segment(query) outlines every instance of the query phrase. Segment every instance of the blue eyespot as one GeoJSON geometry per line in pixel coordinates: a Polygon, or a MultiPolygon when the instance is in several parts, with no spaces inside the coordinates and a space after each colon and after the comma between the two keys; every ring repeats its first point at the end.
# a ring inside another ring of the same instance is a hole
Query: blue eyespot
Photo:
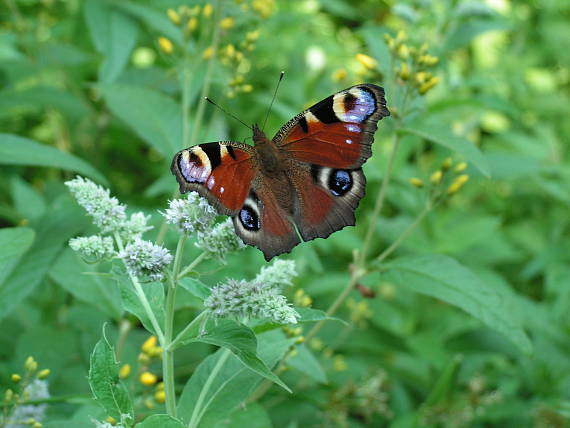
{"type": "Polygon", "coordinates": [[[244,205],[242,209],[240,210],[239,215],[239,219],[241,223],[246,230],[255,231],[259,231],[260,227],[259,219],[257,214],[249,205],[244,205]]]}
{"type": "Polygon", "coordinates": [[[328,186],[331,193],[335,196],[342,196],[349,192],[353,185],[353,181],[351,176],[350,171],[344,170],[340,170],[336,169],[331,171],[328,181],[328,186]]]}

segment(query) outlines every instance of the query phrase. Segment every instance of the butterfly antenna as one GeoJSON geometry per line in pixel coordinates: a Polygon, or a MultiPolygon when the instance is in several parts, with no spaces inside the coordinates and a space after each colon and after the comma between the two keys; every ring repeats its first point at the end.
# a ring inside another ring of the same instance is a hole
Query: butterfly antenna
{"type": "Polygon", "coordinates": [[[248,125],[240,119],[219,105],[217,104],[208,97],[204,97],[204,99],[221,110],[223,112],[229,116],[240,122],[242,124],[251,130],[252,130],[252,127],[248,125]]]}
{"type": "Polygon", "coordinates": [[[275,98],[281,82],[284,76],[284,72],[283,70],[280,74],[280,76],[274,92],[272,100],[267,111],[265,119],[263,123],[262,130],[263,131],[269,115],[271,111],[275,98]]]}

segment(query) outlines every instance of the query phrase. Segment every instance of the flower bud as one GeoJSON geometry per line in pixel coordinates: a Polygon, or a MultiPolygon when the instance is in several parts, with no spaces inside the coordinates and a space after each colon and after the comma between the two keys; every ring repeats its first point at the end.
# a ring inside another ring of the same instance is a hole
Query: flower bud
{"type": "Polygon", "coordinates": [[[440,183],[443,176],[443,174],[441,170],[438,170],[431,174],[430,178],[430,182],[434,184],[436,184],[440,183]]]}
{"type": "Polygon", "coordinates": [[[421,179],[414,177],[413,177],[409,179],[410,184],[418,188],[420,188],[424,187],[424,183],[421,179]]]}
{"type": "Polygon", "coordinates": [[[367,55],[361,53],[357,53],[356,56],[357,61],[365,67],[366,69],[371,70],[375,69],[377,65],[377,61],[373,58],[367,55]]]}
{"type": "Polygon", "coordinates": [[[161,36],[158,40],[159,46],[162,51],[166,54],[170,54],[172,53],[174,49],[174,45],[173,44],[168,38],[161,36]]]}
{"type": "Polygon", "coordinates": [[[157,381],[157,376],[152,373],[148,372],[143,372],[140,376],[139,380],[141,384],[145,385],[146,386],[150,386],[154,385],[157,381]]]}
{"type": "Polygon", "coordinates": [[[170,8],[170,9],[167,10],[167,15],[171,22],[176,25],[179,25],[181,20],[179,15],[175,10],[170,8]]]}

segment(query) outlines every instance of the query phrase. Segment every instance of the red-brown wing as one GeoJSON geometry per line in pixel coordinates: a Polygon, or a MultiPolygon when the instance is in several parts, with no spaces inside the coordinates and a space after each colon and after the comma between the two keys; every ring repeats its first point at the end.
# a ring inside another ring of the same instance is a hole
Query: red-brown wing
{"type": "Polygon", "coordinates": [[[343,90],[325,99],[298,115],[282,127],[273,139],[274,143],[286,149],[296,160],[312,164],[334,168],[353,169],[360,167],[371,155],[371,147],[378,120],[390,115],[386,105],[383,88],[372,84],[361,84],[343,90]]]}
{"type": "Polygon", "coordinates": [[[240,211],[250,191],[256,172],[252,157],[253,149],[245,144],[234,142],[212,142],[198,145],[182,150],[174,156],[171,166],[171,170],[179,184],[181,194],[190,191],[196,191],[205,198],[217,209],[220,214],[235,215],[240,211]]]}

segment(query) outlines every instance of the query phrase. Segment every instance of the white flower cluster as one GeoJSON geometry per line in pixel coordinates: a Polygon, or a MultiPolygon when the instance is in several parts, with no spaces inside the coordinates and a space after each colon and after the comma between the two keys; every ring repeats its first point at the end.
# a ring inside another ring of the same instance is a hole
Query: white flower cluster
{"type": "Polygon", "coordinates": [[[77,252],[83,257],[89,261],[99,261],[103,259],[112,257],[115,253],[113,241],[112,237],[104,237],[97,235],[92,236],[72,238],[69,242],[70,247],[77,252]]]}
{"type": "Polygon", "coordinates": [[[297,274],[295,267],[295,262],[292,260],[277,260],[270,265],[262,268],[258,275],[256,276],[255,281],[264,285],[265,287],[273,289],[279,292],[285,288],[290,286],[293,284],[292,280],[297,274]]]}
{"type": "Polygon", "coordinates": [[[119,257],[122,258],[130,274],[137,277],[146,277],[153,281],[161,281],[164,277],[164,270],[171,262],[173,257],[166,248],[138,238],[134,238],[119,254],[119,257]]]}
{"type": "Polygon", "coordinates": [[[186,199],[177,199],[170,201],[168,209],[163,214],[167,223],[176,225],[179,231],[187,234],[207,232],[211,228],[216,216],[216,211],[209,203],[196,192],[190,192],[186,199]]]}
{"type": "Polygon", "coordinates": [[[225,283],[217,286],[213,288],[210,296],[203,302],[215,317],[234,317],[239,319],[248,318],[257,318],[268,319],[281,324],[293,324],[297,322],[298,314],[287,302],[285,297],[276,293],[271,289],[265,287],[261,284],[256,282],[250,282],[243,280],[234,280],[230,279],[225,283]]]}
{"type": "Polygon", "coordinates": [[[133,239],[137,237],[140,238],[144,232],[152,229],[152,226],[148,226],[147,223],[150,217],[151,216],[146,216],[141,212],[136,212],[131,215],[129,219],[125,221],[121,229],[121,234],[127,241],[133,239]]]}
{"type": "Polygon", "coordinates": [[[127,219],[125,208],[115,197],[111,197],[109,190],[97,185],[91,181],[77,176],[76,178],[65,183],[73,194],[77,201],[87,212],[93,219],[95,225],[99,227],[103,233],[111,233],[120,230],[123,226],[127,219]]]}
{"type": "Polygon", "coordinates": [[[223,222],[218,224],[208,231],[203,233],[198,233],[196,246],[207,252],[210,257],[214,257],[223,262],[227,253],[239,250],[245,248],[245,244],[241,240],[235,233],[232,220],[229,218],[223,222]]]}
{"type": "MultiPolygon", "coordinates": [[[[39,423],[44,418],[47,407],[47,404],[39,404],[37,405],[23,405],[17,406],[11,417],[12,422],[7,423],[6,428],[22,428],[29,427],[26,421],[33,420],[39,423]]],[[[41,400],[51,398],[48,389],[48,383],[44,380],[40,380],[36,379],[24,388],[23,394],[28,397],[28,401],[41,400]]]]}

